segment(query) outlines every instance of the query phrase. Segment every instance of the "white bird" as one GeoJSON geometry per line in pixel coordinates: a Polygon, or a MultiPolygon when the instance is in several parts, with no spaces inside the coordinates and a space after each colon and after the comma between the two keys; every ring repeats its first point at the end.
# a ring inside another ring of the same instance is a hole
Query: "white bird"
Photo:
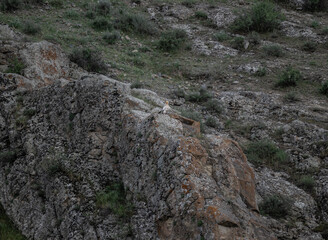
{"type": "Polygon", "coordinates": [[[169,103],[170,102],[166,101],[162,111],[163,111],[164,115],[165,114],[170,110],[171,110],[171,106],[170,108],[169,103]]]}

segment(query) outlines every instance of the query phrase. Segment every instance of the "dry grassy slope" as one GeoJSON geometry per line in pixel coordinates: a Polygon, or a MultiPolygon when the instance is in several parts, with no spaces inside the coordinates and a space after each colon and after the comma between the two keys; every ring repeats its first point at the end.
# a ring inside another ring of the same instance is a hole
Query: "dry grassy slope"
{"type": "MultiPolygon", "coordinates": [[[[318,222],[323,222],[328,220],[324,213],[328,199],[324,185],[327,180],[327,161],[328,98],[318,93],[319,86],[327,80],[328,72],[327,39],[328,15],[324,12],[312,13],[297,11],[287,7],[281,7],[286,18],[279,29],[273,32],[258,34],[256,38],[260,44],[252,44],[252,37],[247,34],[241,34],[250,44],[247,49],[238,50],[233,47],[233,39],[237,35],[230,32],[229,26],[239,10],[250,9],[254,2],[249,0],[241,1],[189,1],[195,4],[187,5],[182,1],[112,1],[115,13],[120,9],[125,12],[143,14],[151,18],[161,32],[173,28],[184,29],[188,34],[189,48],[172,53],[161,52],[156,46],[160,34],[148,36],[129,31],[121,31],[122,39],[114,45],[107,45],[102,38],[104,31],[95,31],[91,26],[93,20],[86,18],[87,8],[84,1],[65,1],[62,7],[53,7],[50,3],[0,15],[0,21],[21,29],[24,21],[31,20],[41,27],[41,31],[34,36],[28,37],[34,40],[44,39],[61,44],[68,54],[75,47],[88,47],[100,50],[105,60],[110,66],[108,75],[125,82],[141,82],[145,88],[151,89],[163,96],[173,99],[177,109],[193,109],[201,113],[203,121],[213,118],[217,122],[204,130],[208,133],[224,133],[244,144],[262,139],[269,139],[290,155],[290,160],[287,165],[269,166],[276,171],[286,171],[291,177],[281,177],[298,185],[301,177],[310,175],[315,183],[315,190],[308,190],[317,202],[319,209],[317,213],[318,222]],[[180,88],[187,92],[197,90],[204,85],[211,91],[223,110],[219,113],[205,107],[204,103],[196,104],[176,96],[173,91],[180,88]],[[288,64],[301,71],[304,78],[297,86],[284,89],[274,87],[275,82],[288,64]],[[263,49],[264,45],[278,44],[284,54],[280,57],[268,56],[263,49]],[[304,43],[308,41],[317,43],[317,48],[313,53],[302,50],[304,43]],[[220,41],[213,36],[223,30],[231,39],[220,41]],[[258,76],[254,73],[260,69],[266,69],[266,76],[258,76]]],[[[261,191],[260,200],[269,192],[261,191]]],[[[257,171],[261,173],[261,166],[257,171]]]]}

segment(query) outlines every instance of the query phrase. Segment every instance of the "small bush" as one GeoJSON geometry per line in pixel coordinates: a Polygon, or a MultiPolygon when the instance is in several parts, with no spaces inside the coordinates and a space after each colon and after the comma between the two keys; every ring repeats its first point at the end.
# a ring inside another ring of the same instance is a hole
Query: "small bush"
{"type": "Polygon", "coordinates": [[[98,13],[104,16],[108,15],[110,13],[112,6],[110,1],[104,0],[100,0],[96,5],[96,9],[97,13],[98,13]]]}
{"type": "Polygon", "coordinates": [[[266,165],[274,167],[278,167],[279,164],[284,164],[286,163],[288,159],[288,155],[283,151],[275,146],[273,143],[266,140],[261,140],[263,141],[252,142],[248,144],[245,150],[248,160],[257,166],[266,165]]]}
{"type": "Polygon", "coordinates": [[[282,196],[278,195],[273,195],[263,199],[263,200],[259,205],[260,213],[263,215],[268,215],[274,218],[282,218],[288,215],[289,215],[290,211],[291,204],[290,200],[282,196]]]}
{"type": "Polygon", "coordinates": [[[140,81],[136,81],[132,83],[130,87],[132,88],[130,89],[138,89],[143,87],[143,85],[140,81]]]}
{"type": "Polygon", "coordinates": [[[63,1],[64,0],[52,0],[48,3],[53,7],[58,8],[62,8],[64,4],[63,1]]]}
{"type": "Polygon", "coordinates": [[[315,184],[315,180],[310,176],[302,176],[299,181],[299,186],[304,189],[311,192],[314,190],[315,184]]]}
{"type": "Polygon", "coordinates": [[[26,239],[18,230],[12,222],[8,217],[5,212],[5,211],[0,203],[0,239],[5,240],[26,240],[26,239]]]}
{"type": "Polygon", "coordinates": [[[99,193],[96,197],[96,203],[97,207],[105,209],[108,208],[115,214],[120,217],[126,219],[132,216],[134,211],[134,208],[132,204],[126,200],[126,192],[122,183],[114,183],[106,188],[105,191],[99,193]]]}
{"type": "Polygon", "coordinates": [[[0,10],[3,11],[13,11],[19,9],[22,5],[22,0],[1,0],[0,5],[0,10]]]}
{"type": "Polygon", "coordinates": [[[70,55],[70,60],[78,65],[88,71],[97,72],[105,72],[107,69],[106,65],[103,60],[99,52],[89,49],[83,49],[79,48],[81,49],[74,49],[72,53],[70,55]]]}
{"type": "Polygon", "coordinates": [[[182,48],[185,44],[187,40],[188,39],[187,34],[184,30],[177,29],[175,30],[174,30],[162,33],[161,38],[158,43],[158,47],[160,50],[170,52],[178,50],[182,48]]]}
{"type": "Polygon", "coordinates": [[[103,37],[104,41],[109,44],[114,44],[119,40],[121,39],[121,36],[119,32],[117,31],[113,31],[111,32],[106,32],[103,37]]]}
{"type": "Polygon", "coordinates": [[[235,37],[232,42],[231,45],[234,48],[238,50],[244,50],[244,38],[242,37],[235,37]]]}
{"type": "Polygon", "coordinates": [[[195,17],[199,19],[205,20],[208,19],[207,13],[205,12],[200,11],[196,11],[195,13],[195,17]]]}
{"type": "Polygon", "coordinates": [[[141,34],[153,35],[157,33],[157,30],[154,24],[148,19],[142,15],[132,14],[122,14],[116,19],[115,24],[115,28],[120,29],[123,31],[132,31],[136,33],[141,34]]]}
{"type": "Polygon", "coordinates": [[[263,49],[266,54],[267,55],[269,56],[280,57],[284,56],[284,53],[282,48],[278,45],[267,45],[269,46],[264,46],[263,49]]]}
{"type": "Polygon", "coordinates": [[[79,19],[80,15],[77,11],[71,10],[69,10],[64,13],[65,17],[72,20],[76,20],[79,19]]]}
{"type": "Polygon", "coordinates": [[[259,45],[261,43],[261,39],[259,34],[256,32],[252,31],[249,35],[248,33],[247,40],[248,40],[250,44],[255,45],[259,45]]]}
{"type": "Polygon", "coordinates": [[[183,5],[189,8],[193,7],[197,2],[197,0],[185,0],[182,2],[182,6],[183,5]]]}
{"type": "Polygon", "coordinates": [[[326,27],[322,29],[321,32],[322,35],[328,35],[328,27],[326,27]]]}
{"type": "Polygon", "coordinates": [[[326,83],[323,83],[320,89],[320,93],[327,96],[328,98],[328,81],[324,82],[326,83]]]}
{"type": "Polygon", "coordinates": [[[265,76],[267,72],[266,68],[262,68],[264,67],[261,68],[257,71],[255,72],[255,76],[262,77],[264,77],[265,76]]]}
{"type": "Polygon", "coordinates": [[[173,93],[176,97],[181,98],[185,98],[185,93],[183,89],[177,88],[179,89],[174,90],[173,93]]]}
{"type": "Polygon", "coordinates": [[[213,96],[207,91],[208,90],[201,88],[203,89],[201,89],[197,92],[193,92],[187,95],[186,96],[186,100],[190,101],[191,102],[205,102],[213,96]]]}
{"type": "Polygon", "coordinates": [[[218,127],[218,123],[216,119],[212,117],[209,117],[205,122],[206,125],[210,127],[214,128],[218,127]]]}
{"type": "Polygon", "coordinates": [[[304,51],[311,52],[315,52],[317,48],[317,44],[313,42],[307,42],[303,44],[302,49],[304,51]]]}
{"type": "Polygon", "coordinates": [[[6,151],[4,152],[0,152],[0,163],[11,163],[15,161],[17,157],[16,154],[16,152],[12,151],[6,151]]]}
{"type": "Polygon", "coordinates": [[[296,94],[295,92],[289,92],[291,93],[287,93],[284,97],[284,101],[286,102],[290,102],[291,103],[299,101],[299,99],[296,94]]]}
{"type": "Polygon", "coordinates": [[[320,25],[318,21],[315,20],[311,22],[310,26],[315,29],[321,28],[320,27],[320,25]]]}
{"type": "Polygon", "coordinates": [[[95,19],[96,18],[96,14],[95,11],[91,10],[88,10],[85,15],[87,18],[91,19],[95,19]]]}
{"type": "Polygon", "coordinates": [[[328,222],[323,222],[321,223],[320,224],[320,225],[313,229],[315,230],[312,231],[317,232],[321,233],[321,234],[324,240],[328,239],[328,222]]]}
{"type": "Polygon", "coordinates": [[[220,31],[220,32],[213,35],[213,39],[220,42],[223,42],[231,39],[231,38],[226,32],[222,31],[220,31]]]}
{"type": "Polygon", "coordinates": [[[13,73],[20,74],[20,76],[23,72],[24,67],[25,69],[25,65],[18,59],[16,58],[14,59],[10,61],[9,60],[9,65],[7,70],[5,71],[8,73],[13,73]]]}
{"type": "Polygon", "coordinates": [[[206,109],[209,111],[211,111],[217,113],[222,113],[223,110],[221,104],[218,100],[211,99],[207,101],[205,105],[206,109]]]}
{"type": "Polygon", "coordinates": [[[246,13],[237,18],[234,22],[231,27],[233,31],[240,32],[247,32],[251,31],[264,32],[270,32],[279,27],[280,23],[283,18],[283,16],[274,4],[268,1],[262,1],[264,2],[259,2],[254,5],[249,13],[246,13]]]}
{"type": "Polygon", "coordinates": [[[99,17],[95,19],[92,23],[92,28],[98,31],[108,30],[108,31],[112,29],[113,28],[112,24],[105,18],[103,17],[99,17]]]}
{"type": "Polygon", "coordinates": [[[41,29],[36,23],[29,21],[27,21],[23,23],[22,29],[23,33],[31,35],[35,35],[41,31],[41,29]]]}
{"type": "Polygon", "coordinates": [[[29,118],[33,117],[36,113],[36,110],[34,109],[26,109],[25,111],[24,109],[23,115],[29,118]]]}
{"type": "Polygon", "coordinates": [[[296,86],[298,81],[299,81],[302,79],[302,75],[301,75],[300,71],[297,70],[292,68],[293,67],[288,67],[280,76],[278,82],[276,83],[276,87],[285,87],[296,86]]]}

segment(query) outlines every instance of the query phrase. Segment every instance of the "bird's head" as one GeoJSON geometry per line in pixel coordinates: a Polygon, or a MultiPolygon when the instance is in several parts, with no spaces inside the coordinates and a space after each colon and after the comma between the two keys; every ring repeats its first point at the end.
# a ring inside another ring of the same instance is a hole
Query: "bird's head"
{"type": "Polygon", "coordinates": [[[170,103],[167,101],[165,101],[165,104],[168,105],[170,103]]]}

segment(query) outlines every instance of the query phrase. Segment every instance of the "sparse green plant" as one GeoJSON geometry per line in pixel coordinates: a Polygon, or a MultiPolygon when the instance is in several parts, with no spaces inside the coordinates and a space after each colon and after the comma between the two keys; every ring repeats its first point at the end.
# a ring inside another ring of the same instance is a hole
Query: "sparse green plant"
{"type": "Polygon", "coordinates": [[[280,76],[278,82],[276,83],[276,87],[285,87],[296,86],[298,81],[299,82],[302,78],[302,76],[299,70],[293,69],[290,65],[280,76]]]}
{"type": "Polygon", "coordinates": [[[304,43],[302,46],[302,50],[304,51],[311,52],[315,52],[317,48],[317,44],[313,42],[307,41],[309,42],[304,43]]]}
{"type": "Polygon", "coordinates": [[[132,83],[130,87],[132,88],[130,89],[136,89],[144,87],[143,86],[143,85],[140,81],[136,81],[132,83]]]}
{"type": "Polygon", "coordinates": [[[111,2],[106,0],[101,0],[99,1],[98,1],[95,7],[97,12],[98,13],[105,16],[109,14],[111,10],[112,6],[111,2]]]}
{"type": "Polygon", "coordinates": [[[246,147],[245,152],[249,161],[255,165],[258,166],[265,165],[273,167],[279,167],[279,165],[284,164],[286,163],[289,157],[288,156],[284,151],[278,148],[271,142],[267,140],[260,140],[262,141],[253,142],[249,143],[246,147]]]}
{"type": "Polygon", "coordinates": [[[310,26],[315,29],[321,28],[320,27],[320,25],[318,21],[315,20],[311,22],[310,26]]]}
{"type": "Polygon", "coordinates": [[[194,6],[197,2],[197,0],[184,0],[183,2],[182,0],[182,5],[183,5],[190,8],[194,6]]]}
{"type": "Polygon", "coordinates": [[[123,183],[119,182],[118,183],[114,183],[110,185],[103,191],[97,194],[96,199],[96,204],[98,208],[106,209],[106,208],[110,209],[113,213],[122,218],[127,219],[132,216],[134,211],[134,207],[132,203],[126,200],[126,191],[125,191],[123,183]]]}
{"type": "Polygon", "coordinates": [[[15,151],[2,151],[4,152],[0,152],[0,163],[11,163],[16,160],[17,156],[15,151]]]}
{"type": "Polygon", "coordinates": [[[321,30],[321,34],[324,35],[328,35],[328,27],[325,27],[321,30]]]}
{"type": "Polygon", "coordinates": [[[3,11],[13,11],[19,9],[22,5],[22,0],[2,0],[0,3],[0,10],[3,11]]]}
{"type": "Polygon", "coordinates": [[[205,20],[208,19],[207,13],[202,11],[197,11],[196,10],[195,15],[196,18],[205,20]]]}
{"type": "Polygon", "coordinates": [[[70,60],[78,65],[88,71],[97,72],[105,72],[107,69],[107,67],[103,60],[101,56],[97,51],[87,48],[77,48],[73,50],[73,51],[70,55],[70,60]]]}
{"type": "Polygon", "coordinates": [[[313,229],[314,232],[318,232],[321,233],[321,234],[323,238],[323,239],[327,240],[328,238],[328,222],[323,222],[319,224],[320,225],[313,229]]]}
{"type": "Polygon", "coordinates": [[[199,227],[203,226],[203,221],[202,220],[198,220],[197,223],[198,228],[199,227]]]}
{"type": "Polygon", "coordinates": [[[97,17],[94,21],[93,19],[92,25],[93,29],[98,30],[96,31],[101,31],[105,30],[109,31],[112,30],[113,26],[105,17],[97,17]]]}
{"type": "Polygon", "coordinates": [[[50,0],[49,3],[52,7],[58,8],[62,8],[64,4],[63,0],[50,0]]]}
{"type": "Polygon", "coordinates": [[[121,39],[121,36],[119,32],[117,31],[113,31],[111,32],[106,32],[103,36],[104,41],[109,44],[114,44],[119,40],[121,39]]]}
{"type": "Polygon", "coordinates": [[[320,89],[320,93],[327,96],[328,98],[328,81],[327,81],[323,83],[320,89]]]}
{"type": "Polygon", "coordinates": [[[248,40],[250,44],[255,45],[259,45],[261,42],[261,38],[259,34],[257,32],[253,31],[251,33],[247,35],[247,40],[248,40]]]}
{"type": "Polygon", "coordinates": [[[299,99],[296,94],[295,92],[291,92],[287,93],[284,97],[284,101],[286,102],[290,102],[291,103],[299,101],[299,99]]]}
{"type": "Polygon", "coordinates": [[[12,222],[8,217],[5,212],[5,211],[1,204],[0,207],[0,239],[7,240],[24,240],[26,239],[16,228],[12,222]]]}
{"type": "Polygon", "coordinates": [[[213,39],[220,42],[223,42],[231,39],[231,36],[229,35],[224,31],[221,31],[213,35],[213,39]]]}
{"type": "Polygon", "coordinates": [[[267,55],[269,56],[280,57],[284,56],[284,53],[282,48],[280,47],[282,46],[276,45],[266,45],[268,46],[264,46],[263,49],[266,54],[267,55]]]}
{"type": "Polygon", "coordinates": [[[130,14],[124,13],[119,16],[114,23],[116,29],[119,29],[123,31],[131,31],[136,33],[141,34],[153,35],[157,33],[157,29],[155,25],[149,19],[142,15],[138,14],[130,14]]]}
{"type": "Polygon", "coordinates": [[[271,196],[265,197],[261,203],[259,205],[260,213],[263,215],[268,215],[272,217],[277,219],[282,218],[290,214],[291,200],[287,199],[287,198],[280,195],[273,195],[271,196]]]}
{"type": "Polygon", "coordinates": [[[175,90],[174,89],[173,93],[176,97],[181,98],[185,98],[185,93],[183,89],[179,88],[175,90]]]}
{"type": "Polygon", "coordinates": [[[240,50],[244,50],[245,49],[244,46],[244,38],[242,37],[235,37],[232,41],[231,46],[236,49],[240,50]]]}
{"type": "Polygon", "coordinates": [[[222,105],[219,101],[214,99],[211,99],[207,101],[205,105],[206,109],[209,111],[217,113],[222,113],[223,110],[222,105]]]}
{"type": "Polygon", "coordinates": [[[305,175],[300,178],[298,183],[300,187],[310,192],[313,192],[314,190],[315,184],[315,180],[311,177],[313,176],[305,175]]]}
{"type": "Polygon", "coordinates": [[[210,118],[209,116],[205,122],[205,126],[206,125],[210,127],[214,128],[218,127],[218,123],[216,119],[215,118],[210,116],[210,118]]]}
{"type": "Polygon", "coordinates": [[[86,17],[90,19],[95,19],[96,18],[96,14],[94,10],[88,10],[85,14],[86,17]]]}
{"type": "Polygon", "coordinates": [[[36,23],[35,23],[31,21],[27,21],[23,23],[22,28],[23,33],[30,35],[35,35],[41,31],[40,25],[39,27],[36,23]]]}
{"type": "Polygon", "coordinates": [[[76,11],[72,10],[67,10],[64,14],[65,17],[72,20],[76,20],[80,18],[80,14],[76,11]]]}
{"type": "Polygon", "coordinates": [[[206,89],[202,88],[197,92],[191,92],[190,94],[186,95],[186,100],[187,100],[191,102],[205,102],[211,98],[212,96],[206,89]]]}
{"type": "Polygon", "coordinates": [[[265,76],[267,72],[266,68],[262,67],[255,72],[255,76],[261,77],[265,76]]]}
{"type": "Polygon", "coordinates": [[[184,30],[176,29],[174,30],[162,33],[161,38],[158,43],[158,47],[160,50],[170,52],[178,50],[182,48],[185,44],[187,40],[187,34],[184,30]]]}
{"type": "Polygon", "coordinates": [[[36,110],[34,109],[26,109],[25,111],[24,109],[23,115],[29,118],[33,117],[36,113],[36,110]]]}
{"type": "Polygon", "coordinates": [[[279,27],[281,21],[284,17],[282,13],[278,9],[275,4],[269,1],[260,1],[254,5],[249,13],[245,13],[239,16],[233,23],[231,27],[233,31],[238,32],[248,32],[252,31],[263,32],[270,32],[279,27]]]}
{"type": "Polygon", "coordinates": [[[17,58],[12,59],[14,60],[9,61],[9,65],[7,70],[5,71],[8,73],[14,73],[22,75],[20,74],[22,74],[25,67],[25,65],[17,58]]]}

